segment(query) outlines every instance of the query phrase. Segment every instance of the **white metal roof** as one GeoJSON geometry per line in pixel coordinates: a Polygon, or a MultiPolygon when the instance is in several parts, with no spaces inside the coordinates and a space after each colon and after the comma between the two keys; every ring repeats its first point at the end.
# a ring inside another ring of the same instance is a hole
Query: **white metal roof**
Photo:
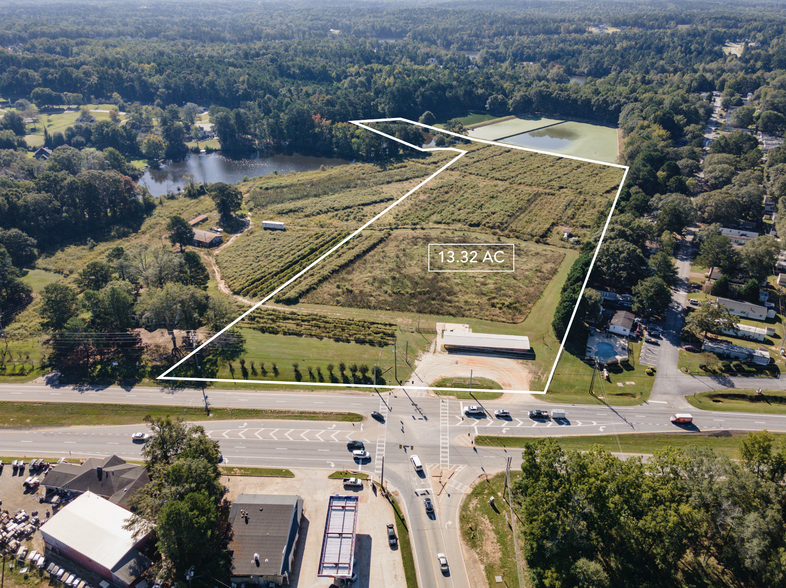
{"type": "Polygon", "coordinates": [[[477,333],[443,332],[443,345],[448,346],[457,346],[483,348],[504,349],[513,351],[530,350],[529,337],[523,336],[477,333]]]}
{"type": "Polygon", "coordinates": [[[45,540],[49,536],[69,546],[73,549],[110,570],[116,566],[136,544],[130,531],[123,528],[130,516],[130,512],[89,491],[77,498],[55,515],[40,528],[45,540]]]}
{"type": "Polygon", "coordinates": [[[352,561],[354,553],[359,500],[357,496],[347,496],[335,495],[330,497],[324,537],[318,572],[318,576],[343,577],[349,577],[352,573],[352,561]]]}

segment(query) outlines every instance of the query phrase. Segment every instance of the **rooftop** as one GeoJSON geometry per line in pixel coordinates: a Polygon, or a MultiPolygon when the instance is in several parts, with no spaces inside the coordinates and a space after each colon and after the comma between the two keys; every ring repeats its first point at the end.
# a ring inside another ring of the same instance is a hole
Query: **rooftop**
{"type": "Polygon", "coordinates": [[[303,505],[303,499],[295,495],[252,495],[242,494],[233,504],[230,510],[230,520],[232,527],[232,539],[228,548],[233,554],[231,576],[282,576],[290,572],[289,568],[290,556],[297,536],[303,505]],[[254,557],[255,553],[260,557],[258,563],[254,557]]]}
{"type": "Polygon", "coordinates": [[[481,348],[500,349],[513,351],[530,350],[529,337],[523,336],[477,333],[449,331],[445,331],[442,336],[444,346],[456,346],[481,348]]]}
{"type": "Polygon", "coordinates": [[[318,571],[318,577],[347,577],[352,575],[352,562],[354,554],[359,501],[358,496],[347,496],[335,495],[330,498],[323,542],[318,571]]]}

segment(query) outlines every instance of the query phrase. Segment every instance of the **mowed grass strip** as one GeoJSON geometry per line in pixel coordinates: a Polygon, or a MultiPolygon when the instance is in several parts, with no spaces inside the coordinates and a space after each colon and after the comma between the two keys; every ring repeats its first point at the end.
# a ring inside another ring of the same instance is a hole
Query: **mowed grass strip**
{"type": "Polygon", "coordinates": [[[260,477],[268,477],[291,478],[295,477],[294,473],[287,469],[281,468],[268,468],[246,467],[219,466],[219,469],[222,475],[231,476],[260,477]]]}
{"type": "Polygon", "coordinates": [[[363,480],[367,480],[370,476],[368,474],[359,472],[353,472],[345,470],[331,473],[328,477],[330,479],[334,479],[355,478],[363,480]]]}
{"type": "Polygon", "coordinates": [[[786,414],[786,391],[779,391],[763,390],[760,395],[757,390],[726,389],[726,390],[706,392],[686,396],[686,400],[694,407],[705,410],[778,414],[786,414]]]}
{"type": "Polygon", "coordinates": [[[391,494],[386,494],[394,510],[395,515],[396,531],[399,549],[401,553],[407,588],[418,588],[418,584],[414,558],[409,532],[404,516],[396,500],[391,494]]]}
{"type": "Polygon", "coordinates": [[[180,417],[188,421],[219,420],[246,420],[257,419],[358,422],[363,419],[361,414],[350,412],[329,412],[293,410],[240,409],[212,408],[208,415],[203,408],[180,406],[134,405],[98,403],[53,403],[0,402],[0,427],[7,428],[53,426],[105,425],[125,425],[143,423],[146,416],[157,418],[168,416],[173,418],[180,417]]]}
{"type": "Polygon", "coordinates": [[[470,378],[444,378],[431,385],[437,389],[433,390],[440,396],[453,396],[459,400],[492,400],[500,398],[503,392],[492,392],[474,391],[477,390],[502,390],[502,386],[495,381],[485,378],[473,378],[471,382],[472,393],[465,391],[460,391],[440,390],[439,388],[470,388],[470,378]]]}
{"type": "MultiPolygon", "coordinates": [[[[681,447],[693,446],[712,449],[731,458],[740,459],[739,451],[740,441],[748,435],[748,431],[719,431],[708,433],[667,433],[573,436],[556,438],[562,449],[570,450],[587,451],[597,444],[610,452],[652,455],[655,451],[671,447],[681,447]]],[[[534,441],[539,438],[518,436],[513,437],[480,435],[475,438],[475,446],[522,448],[529,442],[534,441]]],[[[772,433],[778,442],[786,437],[786,433],[772,433]]]]}

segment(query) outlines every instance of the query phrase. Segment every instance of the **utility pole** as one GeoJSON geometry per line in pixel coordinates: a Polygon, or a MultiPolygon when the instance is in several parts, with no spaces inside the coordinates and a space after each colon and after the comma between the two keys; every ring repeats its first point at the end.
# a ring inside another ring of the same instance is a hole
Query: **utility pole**
{"type": "Polygon", "coordinates": [[[589,394],[592,395],[593,393],[594,379],[595,381],[596,374],[598,370],[598,364],[597,366],[598,361],[596,357],[595,364],[593,367],[593,371],[589,390],[589,394]]]}
{"type": "Polygon", "coordinates": [[[409,364],[408,363],[408,341],[406,341],[405,354],[405,363],[409,364]]]}
{"type": "Polygon", "coordinates": [[[394,378],[398,384],[397,371],[397,337],[395,337],[394,340],[394,378]]]}
{"type": "Polygon", "coordinates": [[[384,491],[384,455],[382,456],[381,471],[381,475],[380,484],[383,491],[384,491]]]}

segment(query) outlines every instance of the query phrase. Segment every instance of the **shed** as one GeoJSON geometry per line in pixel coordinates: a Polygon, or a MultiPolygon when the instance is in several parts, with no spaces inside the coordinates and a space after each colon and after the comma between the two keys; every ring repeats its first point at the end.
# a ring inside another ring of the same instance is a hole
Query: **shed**
{"type": "Polygon", "coordinates": [[[219,245],[223,242],[223,238],[221,234],[210,231],[207,231],[199,229],[194,229],[194,238],[193,242],[194,246],[205,247],[211,247],[219,245]]]}
{"type": "Polygon", "coordinates": [[[187,222],[192,227],[194,227],[208,220],[208,215],[204,214],[196,217],[187,222]]]}

